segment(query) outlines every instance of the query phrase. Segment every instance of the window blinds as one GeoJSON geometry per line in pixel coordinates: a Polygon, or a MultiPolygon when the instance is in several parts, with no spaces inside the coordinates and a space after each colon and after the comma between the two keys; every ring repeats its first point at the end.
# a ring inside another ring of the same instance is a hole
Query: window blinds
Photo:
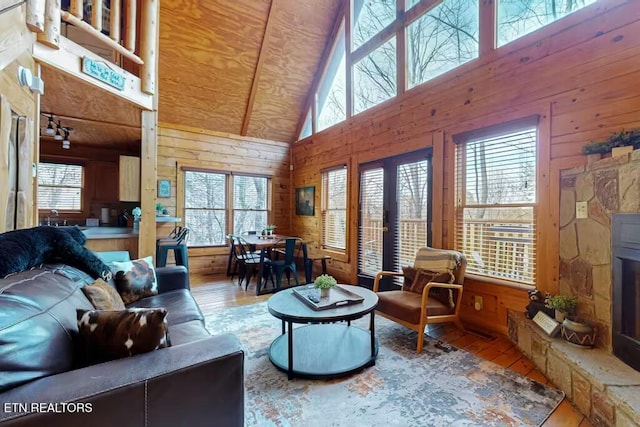
{"type": "Polygon", "coordinates": [[[322,225],[323,247],[346,251],[347,213],[347,170],[345,166],[338,169],[334,169],[322,172],[322,225]]]}
{"type": "Polygon", "coordinates": [[[60,164],[50,163],[40,163],[38,169],[38,209],[55,209],[61,211],[78,211],[82,209],[83,167],[79,165],[60,164]]]}

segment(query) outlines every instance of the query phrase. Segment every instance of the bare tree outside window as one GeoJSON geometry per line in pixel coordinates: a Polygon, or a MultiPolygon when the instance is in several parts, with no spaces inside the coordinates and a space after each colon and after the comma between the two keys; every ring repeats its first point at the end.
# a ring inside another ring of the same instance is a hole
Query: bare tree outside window
{"type": "Polygon", "coordinates": [[[226,210],[227,206],[226,195],[226,175],[219,173],[185,171],[185,226],[190,229],[189,246],[225,245],[226,225],[226,210]]]}
{"type": "Polygon", "coordinates": [[[82,209],[83,167],[78,165],[47,163],[40,163],[38,167],[38,208],[44,210],[49,210],[54,209],[60,211],[78,211],[82,209]]]}
{"type": "Polygon", "coordinates": [[[417,19],[407,27],[407,44],[408,88],[413,87],[431,79],[478,57],[479,10],[477,0],[446,0],[417,19]]]}
{"type": "Polygon", "coordinates": [[[573,12],[593,3],[598,0],[498,0],[498,17],[497,40],[498,46],[502,46],[537,29],[557,20],[573,12]]]}
{"type": "Polygon", "coordinates": [[[396,4],[395,0],[353,0],[352,19],[354,23],[352,29],[351,38],[352,36],[352,51],[357,49],[390,24],[396,19],[396,4]]]}
{"type": "Polygon", "coordinates": [[[396,39],[394,37],[374,50],[353,66],[353,80],[354,102],[353,107],[355,115],[397,95],[397,88],[396,51],[396,39]]]}
{"type": "Polygon", "coordinates": [[[332,54],[324,74],[316,96],[318,116],[317,121],[317,130],[319,131],[327,128],[346,119],[346,83],[345,54],[344,25],[343,25],[334,45],[332,54]]]}
{"type": "Polygon", "coordinates": [[[267,177],[235,176],[233,178],[234,186],[233,185],[234,202],[233,206],[234,226],[234,233],[239,234],[245,231],[254,231],[261,232],[267,225],[267,177]]]}
{"type": "Polygon", "coordinates": [[[335,249],[346,250],[347,214],[347,168],[341,168],[328,171],[322,172],[322,206],[323,246],[335,249]]]}

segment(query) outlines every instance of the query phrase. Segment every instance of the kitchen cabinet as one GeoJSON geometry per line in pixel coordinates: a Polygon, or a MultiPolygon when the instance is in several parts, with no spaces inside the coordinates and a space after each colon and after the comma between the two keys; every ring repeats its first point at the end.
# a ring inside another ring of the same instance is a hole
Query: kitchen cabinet
{"type": "Polygon", "coordinates": [[[136,202],[140,202],[140,158],[132,156],[120,156],[119,163],[119,201],[136,202]]]}

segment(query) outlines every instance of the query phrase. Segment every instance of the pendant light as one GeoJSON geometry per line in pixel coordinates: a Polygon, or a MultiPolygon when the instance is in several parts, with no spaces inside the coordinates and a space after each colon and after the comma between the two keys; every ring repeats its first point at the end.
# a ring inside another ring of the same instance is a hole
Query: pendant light
{"type": "Polygon", "coordinates": [[[61,124],[59,120],[58,122],[54,138],[56,140],[63,140],[63,137],[60,131],[61,131],[61,124]]]}
{"type": "Polygon", "coordinates": [[[47,127],[45,131],[45,134],[49,136],[53,136],[55,133],[54,129],[53,128],[53,115],[51,114],[48,118],[48,123],[47,127]]]}

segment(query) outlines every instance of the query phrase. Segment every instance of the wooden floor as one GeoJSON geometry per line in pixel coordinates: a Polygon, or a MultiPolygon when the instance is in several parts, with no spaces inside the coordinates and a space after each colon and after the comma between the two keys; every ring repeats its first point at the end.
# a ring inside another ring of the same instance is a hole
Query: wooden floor
{"type": "MultiPolygon", "coordinates": [[[[441,324],[428,327],[428,335],[470,352],[477,356],[493,362],[529,377],[541,383],[553,385],[545,377],[506,337],[500,336],[490,339],[479,336],[475,334],[462,332],[453,325],[441,324]]],[[[255,286],[250,286],[248,291],[238,286],[235,280],[232,284],[226,276],[195,276],[191,275],[192,292],[203,311],[219,308],[239,306],[264,301],[268,299],[270,295],[255,296],[255,286]]],[[[591,423],[575,409],[569,401],[565,399],[542,426],[549,427],[592,427],[591,423]]]]}

